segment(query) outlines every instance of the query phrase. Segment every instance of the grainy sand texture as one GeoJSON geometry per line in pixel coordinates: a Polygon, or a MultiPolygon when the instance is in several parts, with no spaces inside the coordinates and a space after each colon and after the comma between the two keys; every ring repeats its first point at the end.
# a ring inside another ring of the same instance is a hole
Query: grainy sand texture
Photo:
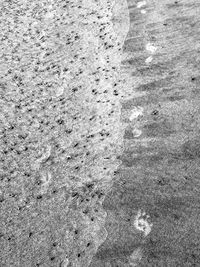
{"type": "Polygon", "coordinates": [[[33,1],[4,1],[0,2],[1,26],[0,103],[1,158],[0,225],[0,267],[7,267],[45,267],[88,266],[100,245],[105,241],[108,233],[104,226],[107,213],[101,205],[112,184],[113,176],[120,163],[119,156],[123,150],[123,140],[124,128],[121,119],[121,98],[127,95],[125,87],[121,88],[123,81],[120,72],[123,43],[129,29],[129,20],[127,4],[122,2],[116,3],[112,1],[79,0],[33,1]]]}
{"type": "Polygon", "coordinates": [[[0,224],[0,267],[195,267],[200,267],[200,98],[200,0],[148,0],[144,1],[130,0],[0,0],[0,224]]]}

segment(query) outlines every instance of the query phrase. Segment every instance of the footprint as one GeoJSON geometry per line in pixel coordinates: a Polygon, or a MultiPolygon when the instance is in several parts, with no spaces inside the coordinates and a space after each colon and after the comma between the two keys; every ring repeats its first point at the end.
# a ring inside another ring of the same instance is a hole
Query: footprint
{"type": "Polygon", "coordinates": [[[146,213],[141,211],[142,210],[139,210],[137,215],[136,216],[134,223],[135,228],[139,231],[145,232],[144,233],[145,238],[151,231],[151,229],[153,225],[153,224],[148,222],[147,220],[150,218],[148,214],[147,216],[146,213]],[[144,218],[141,218],[142,217],[144,218]]]}

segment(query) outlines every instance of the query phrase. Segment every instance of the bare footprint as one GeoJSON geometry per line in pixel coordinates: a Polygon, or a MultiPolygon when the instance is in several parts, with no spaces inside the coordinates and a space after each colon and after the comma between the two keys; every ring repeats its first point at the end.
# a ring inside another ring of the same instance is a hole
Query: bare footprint
{"type": "Polygon", "coordinates": [[[134,223],[135,228],[139,231],[142,231],[143,232],[145,237],[151,232],[151,227],[152,229],[153,224],[148,222],[147,220],[150,218],[148,214],[147,216],[146,213],[141,211],[142,210],[139,210],[137,215],[136,216],[134,223]]]}

